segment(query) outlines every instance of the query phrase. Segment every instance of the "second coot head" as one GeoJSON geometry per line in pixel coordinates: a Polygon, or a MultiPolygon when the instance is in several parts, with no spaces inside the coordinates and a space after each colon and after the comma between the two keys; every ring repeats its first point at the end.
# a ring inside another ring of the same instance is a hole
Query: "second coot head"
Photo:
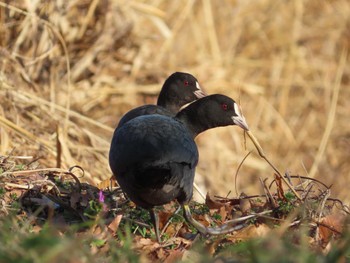
{"type": "Polygon", "coordinates": [[[150,104],[141,106],[133,109],[126,113],[121,119],[119,123],[117,129],[123,125],[130,120],[139,116],[146,115],[157,114],[169,116],[174,116],[179,111],[181,107],[202,97],[206,96],[206,94],[201,88],[199,84],[197,79],[192,75],[188,73],[182,72],[175,72],[168,77],[164,83],[161,90],[157,101],[157,105],[150,104]]]}

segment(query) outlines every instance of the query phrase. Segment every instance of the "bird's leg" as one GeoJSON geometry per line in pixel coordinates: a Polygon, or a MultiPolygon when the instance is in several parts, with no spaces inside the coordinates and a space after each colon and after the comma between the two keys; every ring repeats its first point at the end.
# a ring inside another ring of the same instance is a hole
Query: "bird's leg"
{"type": "MultiPolygon", "coordinates": [[[[244,224],[237,225],[237,223],[239,223],[248,219],[257,217],[257,215],[251,215],[251,216],[236,220],[231,220],[220,226],[216,227],[206,227],[194,219],[191,214],[189,206],[187,204],[183,205],[185,219],[199,231],[204,237],[208,237],[211,235],[221,235],[230,233],[234,231],[236,231],[244,227],[246,225],[244,224]]],[[[272,211],[268,211],[269,213],[272,211]]]]}
{"type": "Polygon", "coordinates": [[[207,228],[203,225],[194,219],[191,214],[190,209],[188,205],[189,204],[184,204],[186,205],[183,205],[184,216],[186,220],[198,230],[203,236],[207,236],[208,234],[208,228],[207,228]]]}
{"type": "Polygon", "coordinates": [[[155,233],[157,240],[157,241],[160,245],[161,242],[159,230],[159,219],[158,215],[154,210],[152,207],[149,211],[152,222],[154,227],[155,233]]]}

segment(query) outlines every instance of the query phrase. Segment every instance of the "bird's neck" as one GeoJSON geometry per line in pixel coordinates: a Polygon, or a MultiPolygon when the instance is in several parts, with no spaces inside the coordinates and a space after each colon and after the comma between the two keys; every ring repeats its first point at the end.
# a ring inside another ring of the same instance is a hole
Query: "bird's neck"
{"type": "Polygon", "coordinates": [[[213,126],[208,122],[196,113],[198,112],[192,112],[180,111],[176,116],[176,118],[180,120],[183,124],[184,123],[188,130],[191,134],[193,139],[194,138],[201,133],[207,130],[216,127],[214,126],[213,126]]]}
{"type": "Polygon", "coordinates": [[[170,102],[165,102],[167,101],[158,99],[157,105],[162,107],[166,109],[172,113],[174,114],[172,115],[176,115],[176,114],[179,110],[179,106],[175,104],[170,102]]]}

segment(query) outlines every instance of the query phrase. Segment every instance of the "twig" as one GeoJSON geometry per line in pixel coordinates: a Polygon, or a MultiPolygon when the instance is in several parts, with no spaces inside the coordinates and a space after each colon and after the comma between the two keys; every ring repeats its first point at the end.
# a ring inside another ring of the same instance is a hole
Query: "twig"
{"type": "Polygon", "coordinates": [[[299,200],[302,200],[300,196],[286,178],[284,178],[275,166],[268,160],[261,147],[254,135],[252,134],[250,130],[246,131],[247,134],[252,141],[256,148],[260,156],[261,157],[271,166],[276,173],[278,177],[280,177],[284,182],[290,189],[299,200]]]}
{"type": "Polygon", "coordinates": [[[273,208],[276,208],[277,206],[277,205],[271,193],[267,187],[265,181],[262,180],[262,178],[259,178],[260,181],[262,186],[265,193],[266,199],[269,200],[273,208]]]}
{"type": "Polygon", "coordinates": [[[194,181],[193,184],[193,185],[195,189],[204,200],[206,200],[206,197],[199,187],[194,181]]]}
{"type": "Polygon", "coordinates": [[[238,194],[237,185],[237,179],[239,171],[247,157],[250,155],[251,151],[249,151],[240,163],[236,171],[235,176],[235,184],[234,182],[235,187],[235,191],[237,196],[240,194],[238,194]]]}
{"type": "MultiPolygon", "coordinates": [[[[294,175],[290,175],[291,178],[298,178],[308,180],[314,181],[322,185],[327,189],[331,188],[322,182],[316,179],[306,176],[294,175]]],[[[270,183],[269,188],[271,188],[272,184],[273,184],[274,180],[270,183]]]]}

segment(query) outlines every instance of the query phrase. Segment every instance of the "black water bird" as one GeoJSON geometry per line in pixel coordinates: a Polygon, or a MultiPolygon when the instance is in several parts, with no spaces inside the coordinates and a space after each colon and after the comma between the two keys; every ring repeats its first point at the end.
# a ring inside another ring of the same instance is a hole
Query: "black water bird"
{"type": "Polygon", "coordinates": [[[201,88],[199,84],[197,79],[192,75],[188,73],[180,72],[175,72],[168,77],[164,83],[161,90],[157,101],[157,105],[148,104],[133,109],[126,113],[121,119],[117,127],[118,128],[125,124],[125,123],[134,118],[142,115],[146,115],[157,114],[169,116],[174,116],[177,114],[181,107],[202,97],[206,96],[206,94],[201,88]]]}
{"type": "MultiPolygon", "coordinates": [[[[224,95],[216,94],[199,99],[180,111],[175,117],[163,116],[158,114],[139,116],[129,121],[115,131],[112,139],[109,156],[109,164],[121,188],[136,205],[149,210],[153,221],[158,242],[160,241],[158,221],[152,207],[163,205],[173,200],[177,200],[183,207],[186,219],[188,219],[190,214],[188,205],[193,193],[193,184],[195,172],[199,157],[197,148],[194,139],[200,133],[212,128],[231,125],[237,125],[247,131],[248,127],[234,100],[224,95]]],[[[201,227],[196,224],[197,229],[201,227]]]]}

